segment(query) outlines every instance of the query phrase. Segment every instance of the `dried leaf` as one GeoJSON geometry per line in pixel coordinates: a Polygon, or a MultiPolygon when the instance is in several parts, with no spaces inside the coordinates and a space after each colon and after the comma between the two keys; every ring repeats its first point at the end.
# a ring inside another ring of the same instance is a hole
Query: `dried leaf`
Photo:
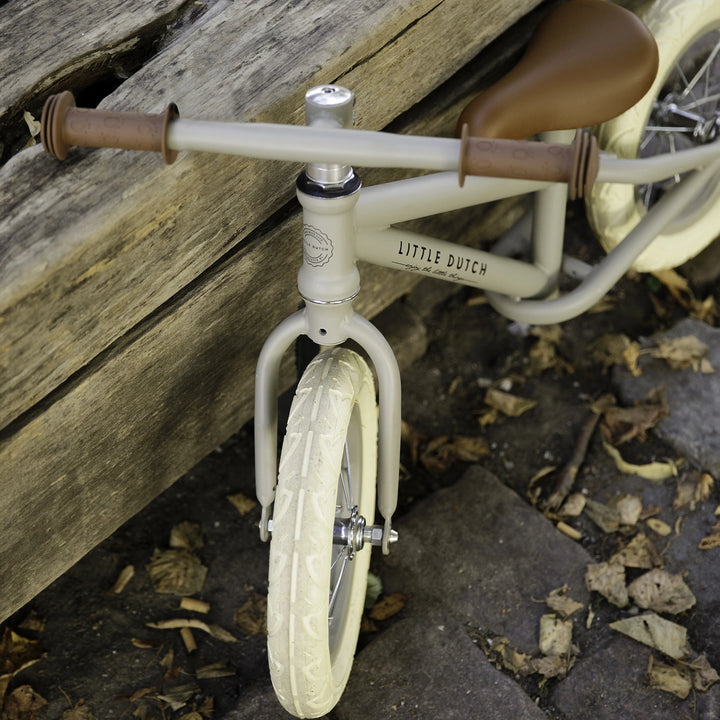
{"type": "Polygon", "coordinates": [[[171,529],[169,544],[171,548],[185,549],[193,551],[202,548],[204,544],[201,527],[198,523],[187,521],[183,521],[171,529]]]}
{"type": "Polygon", "coordinates": [[[705,655],[701,654],[688,666],[692,672],[693,682],[693,686],[696,690],[704,692],[708,690],[713,685],[720,680],[720,676],[714,668],[710,664],[705,655]]]}
{"type": "Polygon", "coordinates": [[[85,701],[81,699],[73,708],[63,711],[62,720],[96,720],[90,709],[85,703],[85,701]]]}
{"type": "Polygon", "coordinates": [[[569,618],[576,612],[583,609],[584,605],[572,599],[567,593],[569,589],[567,585],[565,585],[550,592],[545,601],[546,605],[552,610],[558,613],[564,618],[569,618]]]}
{"type": "Polygon", "coordinates": [[[403,609],[407,600],[407,596],[401,593],[393,593],[376,602],[368,614],[372,620],[382,621],[391,618],[403,609]]]}
{"type": "Polygon", "coordinates": [[[650,612],[638,616],[626,618],[610,624],[609,627],[659,651],[666,655],[675,659],[683,659],[687,657],[690,651],[687,638],[687,631],[684,627],[662,618],[654,613],[650,612]]]}
{"type": "Polygon", "coordinates": [[[664,537],[668,535],[672,532],[672,528],[668,524],[663,521],[656,518],[649,518],[645,521],[649,528],[659,535],[664,537]]]}
{"type": "Polygon", "coordinates": [[[611,533],[615,532],[619,529],[620,521],[620,515],[617,510],[597,501],[587,499],[584,510],[585,514],[605,533],[611,533]]]}
{"type": "Polygon", "coordinates": [[[233,618],[233,623],[242,630],[245,635],[250,636],[261,634],[266,632],[267,622],[267,597],[258,593],[252,593],[248,600],[239,608],[235,612],[233,618]]]}
{"type": "Polygon", "coordinates": [[[2,709],[1,720],[37,720],[43,713],[48,702],[34,691],[32,687],[28,685],[22,685],[11,692],[5,699],[2,709]]]}
{"type": "Polygon", "coordinates": [[[702,503],[710,497],[714,484],[714,479],[707,473],[702,473],[692,471],[678,481],[676,493],[673,503],[673,509],[677,510],[682,508],[688,506],[691,511],[695,510],[697,504],[702,503]]]}
{"type": "Polygon", "coordinates": [[[649,480],[659,482],[678,475],[678,467],[676,463],[672,461],[664,462],[654,462],[642,465],[636,465],[625,461],[618,450],[604,440],[603,445],[606,451],[614,461],[619,471],[625,474],[634,474],[649,480]]]}
{"type": "Polygon", "coordinates": [[[546,678],[564,678],[575,661],[575,656],[544,656],[542,657],[534,658],[531,662],[534,672],[541,675],[546,678]]]}
{"type": "Polygon", "coordinates": [[[648,537],[643,533],[639,533],[621,550],[611,557],[610,563],[619,563],[626,567],[646,569],[650,569],[656,566],[661,566],[663,562],[661,557],[657,550],[648,537]]]}
{"type": "Polygon", "coordinates": [[[226,642],[237,642],[237,639],[231,633],[216,625],[211,625],[200,620],[194,619],[177,618],[161,621],[145,623],[147,627],[163,630],[168,629],[180,629],[184,627],[188,627],[200,630],[209,634],[219,640],[226,642]]]}
{"type": "Polygon", "coordinates": [[[622,494],[613,498],[609,504],[613,508],[617,511],[619,518],[620,525],[632,526],[636,525],[642,511],[642,501],[640,497],[632,494],[622,494]]]}
{"type": "Polygon", "coordinates": [[[651,356],[664,359],[672,369],[679,370],[691,367],[697,372],[714,372],[707,361],[707,356],[709,349],[707,345],[693,335],[674,338],[657,338],[657,348],[650,351],[651,356]]]}
{"type": "Polygon", "coordinates": [[[127,565],[120,573],[116,581],[108,592],[112,594],[121,594],[127,585],[134,576],[135,572],[135,569],[133,565],[127,565]]]}
{"type": "Polygon", "coordinates": [[[629,584],[627,588],[629,595],[639,607],[665,613],[676,614],[683,612],[696,604],[695,596],[679,574],[673,575],[662,569],[652,569],[629,584]]]}
{"type": "Polygon", "coordinates": [[[241,516],[245,516],[255,508],[258,504],[254,499],[249,497],[242,493],[236,493],[226,497],[233,505],[241,516]]]}
{"type": "Polygon", "coordinates": [[[537,405],[537,401],[530,399],[524,398],[493,388],[489,388],[486,393],[484,403],[510,417],[518,417],[533,408],[537,405]]]}
{"type": "Polygon", "coordinates": [[[202,564],[197,556],[188,549],[178,548],[163,550],[156,549],[150,562],[146,567],[154,586],[155,591],[159,593],[169,593],[181,595],[191,595],[201,591],[207,574],[207,568],[202,564]]]}
{"type": "Polygon", "coordinates": [[[31,137],[35,138],[40,134],[41,128],[41,122],[35,119],[33,115],[28,111],[23,111],[23,118],[27,126],[30,133],[31,137]]]}
{"type": "Polygon", "coordinates": [[[170,706],[174,712],[184,707],[191,698],[200,691],[200,687],[195,682],[190,682],[168,688],[161,694],[155,696],[157,699],[170,706]]]}
{"type": "Polygon", "coordinates": [[[440,474],[445,472],[458,460],[466,462],[476,462],[490,453],[488,444],[485,438],[461,436],[456,437],[440,436],[430,440],[420,454],[420,460],[425,468],[433,474],[440,474]]]}
{"type": "Polygon", "coordinates": [[[586,497],[580,493],[574,493],[569,495],[559,511],[559,515],[566,517],[577,517],[582,513],[586,504],[586,497]]]}
{"type": "Polygon", "coordinates": [[[604,596],[609,602],[619,607],[627,606],[629,600],[625,583],[625,576],[624,565],[613,563],[603,562],[601,563],[588,565],[586,570],[585,581],[588,590],[597,592],[604,596]]]}
{"type": "Polygon", "coordinates": [[[572,633],[573,625],[571,620],[566,620],[560,619],[556,614],[546,614],[541,617],[539,635],[539,648],[541,653],[545,655],[563,656],[570,654],[572,645],[572,633]]]}
{"type": "Polygon", "coordinates": [[[713,528],[710,534],[701,540],[698,546],[700,550],[706,550],[720,547],[720,523],[716,523],[713,528]]]}
{"type": "Polygon", "coordinates": [[[663,663],[654,659],[651,654],[649,661],[646,677],[650,686],[670,693],[684,700],[689,694],[692,688],[691,673],[685,669],[663,663]]]}
{"type": "Polygon", "coordinates": [[[215,662],[197,669],[196,676],[199,679],[206,679],[228,677],[234,676],[237,674],[235,669],[222,662],[215,662]]]}
{"type": "Polygon", "coordinates": [[[591,359],[603,365],[604,372],[613,365],[626,365],[633,375],[637,376],[641,374],[637,366],[637,359],[640,349],[638,343],[621,334],[606,334],[593,343],[590,348],[591,359]]]}
{"type": "Polygon", "coordinates": [[[527,675],[535,672],[532,659],[528,655],[521,652],[515,647],[510,646],[509,641],[506,637],[501,636],[494,638],[487,648],[483,647],[486,654],[492,660],[499,663],[505,668],[516,674],[523,675],[527,675]]]}
{"type": "Polygon", "coordinates": [[[615,447],[637,437],[644,439],[646,432],[653,427],[662,419],[670,415],[664,391],[662,388],[653,390],[642,400],[630,407],[609,406],[604,410],[601,426],[605,440],[615,447]]]}
{"type": "Polygon", "coordinates": [[[0,675],[13,675],[31,666],[47,655],[39,642],[23,637],[5,626],[0,644],[0,675]]]}

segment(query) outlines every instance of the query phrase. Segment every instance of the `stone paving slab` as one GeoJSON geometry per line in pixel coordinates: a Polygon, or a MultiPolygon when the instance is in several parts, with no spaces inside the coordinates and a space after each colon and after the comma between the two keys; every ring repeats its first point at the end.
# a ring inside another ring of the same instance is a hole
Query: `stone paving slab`
{"type": "Polygon", "coordinates": [[[543,720],[546,716],[512,679],[493,667],[460,624],[448,619],[448,611],[440,610],[434,613],[414,615],[396,623],[381,635],[358,655],[346,690],[333,715],[340,720],[365,720],[369,718],[409,718],[424,720],[482,718],[486,720],[543,720]]]}
{"type": "Polygon", "coordinates": [[[579,658],[569,674],[553,691],[551,697],[554,704],[570,720],[616,720],[620,718],[643,720],[680,720],[687,717],[696,720],[717,720],[720,716],[720,686],[715,686],[705,693],[692,694],[688,699],[682,700],[669,693],[650,688],[645,680],[645,676],[651,649],[624,637],[616,635],[610,637],[606,645],[589,656],[579,658]]]}
{"type": "Polygon", "coordinates": [[[381,572],[387,592],[401,592],[409,595],[407,612],[416,613],[442,605],[447,615],[496,635],[506,636],[512,645],[527,653],[537,653],[539,619],[548,609],[541,601],[555,588],[568,584],[570,596],[587,606],[588,596],[584,582],[585,567],[592,560],[582,547],[559,532],[548,520],[481,466],[474,466],[452,487],[439,491],[423,502],[397,523],[400,539],[397,548],[384,562],[381,572]]]}
{"type": "Polygon", "coordinates": [[[692,369],[672,370],[664,360],[645,356],[640,357],[639,366],[643,374],[639,377],[632,376],[627,370],[617,368],[613,378],[618,387],[623,401],[629,403],[642,399],[655,387],[664,386],[671,414],[653,429],[657,436],[674,447],[700,469],[708,471],[716,478],[720,478],[720,420],[718,413],[720,406],[720,330],[693,319],[685,319],[669,331],[658,335],[653,339],[681,337],[687,335],[694,335],[709,347],[708,358],[716,372],[709,374],[703,374],[692,369]]]}

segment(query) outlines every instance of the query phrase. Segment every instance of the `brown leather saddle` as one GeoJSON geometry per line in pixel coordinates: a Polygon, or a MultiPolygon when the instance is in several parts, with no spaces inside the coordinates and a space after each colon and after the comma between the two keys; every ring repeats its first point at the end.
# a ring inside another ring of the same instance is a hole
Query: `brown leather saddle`
{"type": "Polygon", "coordinates": [[[470,136],[498,138],[520,139],[545,131],[593,126],[619,115],[642,98],[654,81],[658,66],[658,53],[654,38],[645,26],[634,14],[606,0],[571,0],[550,13],[538,27],[521,61],[510,72],[471,102],[461,114],[457,128],[458,136],[467,122],[470,136]]]}

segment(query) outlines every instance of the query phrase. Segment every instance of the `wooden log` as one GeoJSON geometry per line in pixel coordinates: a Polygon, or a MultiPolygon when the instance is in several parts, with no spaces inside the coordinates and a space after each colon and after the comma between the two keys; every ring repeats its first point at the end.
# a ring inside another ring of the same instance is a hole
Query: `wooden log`
{"type": "MultiPolygon", "coordinates": [[[[234,159],[186,158],[168,171],[144,156],[88,151],[68,167],[56,164],[32,149],[14,158],[0,173],[0,233],[14,242],[0,244],[0,297],[4,301],[0,335],[0,374],[6,426],[0,433],[0,578],[0,620],[18,608],[243,424],[252,414],[252,376],[258,351],[266,331],[298,304],[292,288],[299,258],[298,217],[283,204],[292,188],[285,169],[234,159]],[[38,182],[38,168],[47,170],[47,179],[38,182]],[[128,176],[115,176],[119,165],[128,176]],[[97,186],[106,180],[110,190],[97,186]]],[[[400,132],[448,133],[475,80],[464,74],[424,101],[419,88],[415,119],[393,125],[400,132]]],[[[371,316],[414,285],[416,277],[376,268],[363,272],[363,291],[357,309],[371,316]]],[[[467,224],[476,229],[476,216],[456,215],[425,230],[460,239],[467,224]]],[[[415,95],[389,108],[366,110],[378,127],[398,115],[415,95]]],[[[507,45],[517,47],[533,20],[507,45]]],[[[477,65],[487,71],[488,58],[480,58],[477,65]]],[[[289,363],[285,370],[286,384],[293,376],[289,363]]],[[[369,184],[381,176],[365,173],[369,184]]],[[[388,41],[375,54],[390,51],[388,41]]],[[[506,59],[509,46],[498,54],[506,59]]]]}
{"type": "MultiPolygon", "coordinates": [[[[35,147],[18,154],[0,170],[0,237],[13,239],[0,248],[0,321],[3,353],[0,362],[0,428],[23,413],[250,236],[254,229],[292,198],[296,166],[200,154],[186,155],[168,169],[153,156],[109,151],[76,151],[67,165],[59,165],[35,147]]],[[[173,98],[187,117],[300,122],[304,89],[316,83],[340,80],[358,91],[358,125],[379,129],[412,106],[475,55],[483,45],[536,2],[523,0],[508,7],[489,2],[472,6],[464,0],[406,3],[401,0],[333,3],[333,17],[343,17],[343,24],[318,19],[317,2],[307,1],[275,4],[263,14],[248,15],[244,2],[231,3],[203,24],[198,34],[188,33],[129,79],[102,106],[156,111],[173,98]]]]}

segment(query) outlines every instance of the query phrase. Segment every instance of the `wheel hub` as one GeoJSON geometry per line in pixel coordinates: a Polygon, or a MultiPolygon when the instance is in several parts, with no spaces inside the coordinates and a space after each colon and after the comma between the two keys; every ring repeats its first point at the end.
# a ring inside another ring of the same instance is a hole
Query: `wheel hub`
{"type": "MultiPolygon", "coordinates": [[[[356,505],[352,510],[349,518],[336,518],[333,530],[333,543],[350,549],[351,553],[361,550],[366,543],[375,546],[383,545],[384,528],[380,525],[367,526],[366,519],[359,512],[356,505]]],[[[396,531],[390,530],[389,543],[397,542],[398,536],[396,531]]]]}

